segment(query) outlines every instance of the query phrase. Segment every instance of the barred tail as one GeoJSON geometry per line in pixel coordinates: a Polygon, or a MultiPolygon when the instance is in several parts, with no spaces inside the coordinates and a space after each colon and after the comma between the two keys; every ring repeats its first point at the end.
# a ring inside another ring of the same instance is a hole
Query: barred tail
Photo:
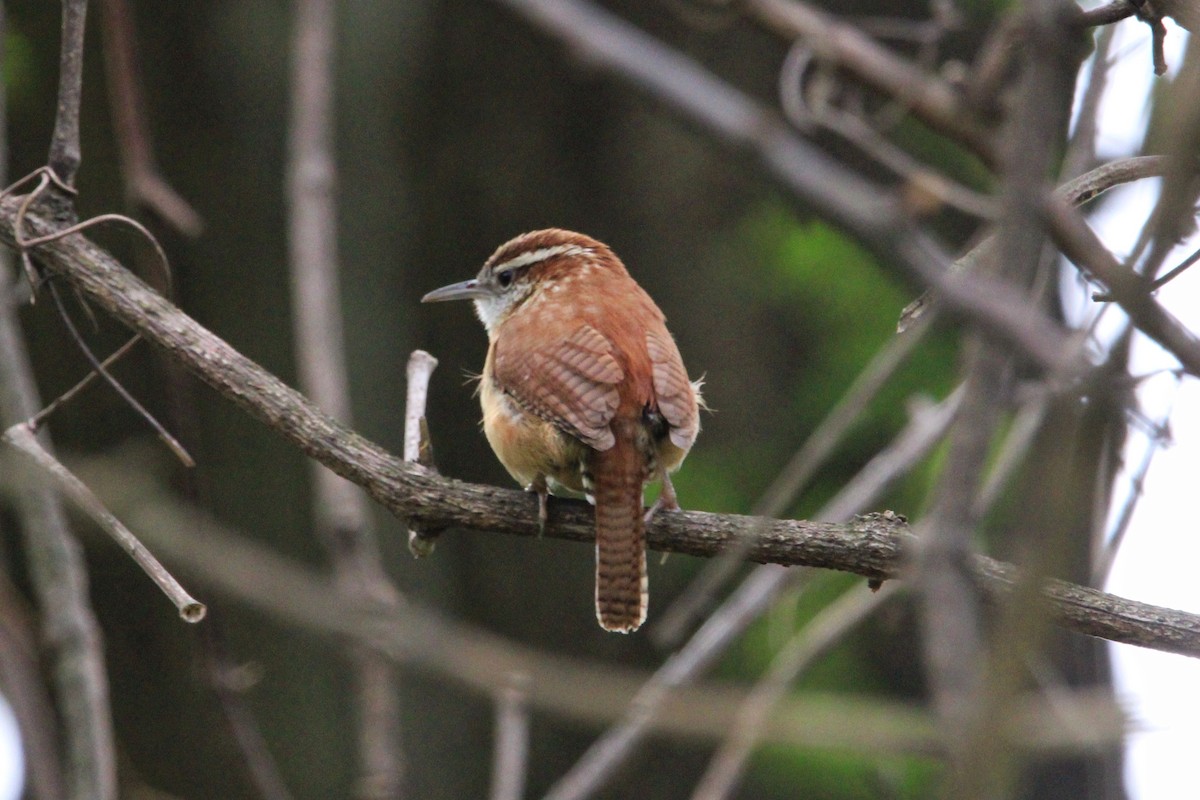
{"type": "Polygon", "coordinates": [[[643,518],[643,488],[646,469],[644,459],[638,452],[633,436],[617,434],[615,444],[609,450],[596,452],[592,457],[591,470],[594,487],[596,525],[596,610],[599,623],[606,630],[627,633],[637,630],[647,617],[648,588],[643,518]]]}

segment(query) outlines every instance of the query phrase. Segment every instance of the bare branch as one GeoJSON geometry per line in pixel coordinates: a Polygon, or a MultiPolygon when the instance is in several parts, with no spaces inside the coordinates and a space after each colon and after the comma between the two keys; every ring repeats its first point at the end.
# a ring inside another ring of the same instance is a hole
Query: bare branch
{"type": "MultiPolygon", "coordinates": [[[[336,192],[336,164],[333,147],[333,66],[335,21],[333,0],[298,0],[295,4],[288,173],[290,275],[292,280],[293,330],[300,385],[320,407],[339,420],[351,421],[351,401],[346,364],[342,307],[338,274],[336,192]]],[[[311,462],[314,485],[313,510],[317,531],[334,565],[338,589],[349,596],[374,596],[384,603],[397,603],[400,596],[382,566],[366,497],[357,486],[317,462],[311,462]]],[[[357,647],[351,654],[354,671],[359,765],[358,796],[364,800],[389,800],[401,796],[403,773],[399,738],[400,720],[394,672],[378,652],[357,647]]]]}
{"type": "MultiPolygon", "coordinates": [[[[304,452],[360,486],[387,509],[408,522],[433,527],[456,527],[533,536],[537,535],[536,499],[521,491],[475,485],[440,477],[391,455],[316,409],[313,404],[190,318],[85,238],[76,234],[44,245],[37,254],[48,269],[69,279],[101,307],[171,355],[209,385],[304,452]]],[[[748,557],[752,561],[808,565],[854,572],[870,578],[888,578],[897,573],[903,523],[860,521],[846,525],[769,520],[748,557]]],[[[1049,596],[1061,625],[1106,638],[1200,656],[1200,618],[1069,586],[1083,593],[1066,596],[1052,587],[1049,596]]],[[[655,549],[710,557],[731,545],[744,532],[764,523],[758,518],[685,512],[657,516],[648,531],[648,544],[655,549]]],[[[594,525],[587,505],[565,500],[551,506],[546,535],[576,541],[593,541],[594,525]]],[[[18,204],[14,198],[0,199],[0,241],[13,244],[12,223],[18,204]]],[[[49,226],[39,216],[30,215],[28,225],[44,229],[49,226]]]]}
{"type": "MultiPolygon", "coordinates": [[[[224,528],[205,513],[180,503],[142,474],[105,458],[73,463],[73,467],[168,560],[214,592],[234,599],[299,629],[365,642],[400,664],[433,674],[488,699],[507,688],[513,674],[525,674],[528,707],[589,725],[604,724],[619,716],[649,677],[647,672],[608,663],[600,664],[536,650],[450,618],[413,600],[396,609],[368,599],[347,599],[324,577],[224,528]]],[[[876,697],[860,701],[846,695],[825,696],[808,694],[784,699],[764,727],[764,740],[786,744],[890,752],[941,753],[927,714],[876,697]]],[[[1018,727],[1014,735],[1032,748],[1074,752],[1118,739],[1124,722],[1110,699],[1083,695],[1075,696],[1066,704],[1091,722],[1083,731],[1061,725],[1057,716],[1045,714],[1037,698],[1023,699],[1007,712],[1018,727]]],[[[650,722],[653,730],[703,742],[724,737],[748,692],[725,682],[713,682],[674,691],[650,722]]]]}
{"type": "Polygon", "coordinates": [[[121,398],[129,406],[150,425],[158,437],[185,467],[195,467],[195,462],[185,448],[154,418],[152,414],[117,381],[87,345],[71,319],[55,285],[50,283],[49,288],[60,318],[74,341],[92,368],[92,373],[100,376],[121,398]]]}
{"type": "MultiPolygon", "coordinates": [[[[114,800],[117,796],[115,749],[107,680],[100,629],[89,604],[86,569],[81,551],[68,528],[65,511],[57,493],[41,485],[23,487],[16,499],[31,583],[38,601],[42,631],[61,718],[63,781],[70,800],[114,800]]],[[[80,159],[79,122],[85,2],[64,0],[58,109],[50,151],[50,166],[40,169],[37,177],[52,181],[68,197],[75,193],[71,184],[80,159]]],[[[18,320],[16,298],[6,259],[0,259],[0,426],[9,427],[33,416],[41,405],[18,320]]],[[[0,103],[0,182],[7,183],[7,109],[0,103]]],[[[36,283],[31,262],[21,257],[31,289],[36,283]]],[[[20,186],[35,178],[35,174],[16,182],[20,186]]],[[[14,187],[7,188],[0,196],[6,196],[14,187]]]]}
{"type": "Polygon", "coordinates": [[[510,676],[509,685],[499,692],[495,701],[496,710],[495,739],[491,785],[491,800],[523,800],[528,765],[530,718],[528,706],[528,676],[518,674],[510,676]]]}
{"type": "MultiPolygon", "coordinates": [[[[914,580],[918,588],[925,673],[951,757],[943,796],[968,800],[1005,794],[1012,748],[995,743],[1001,732],[991,711],[1006,704],[1018,688],[1006,652],[1025,653],[1032,645],[1029,629],[1013,625],[998,657],[986,647],[980,603],[970,560],[979,523],[977,497],[983,486],[994,437],[1010,397],[1014,360],[997,342],[974,338],[965,352],[968,368],[964,400],[930,510],[921,522],[914,580]]],[[[1000,146],[1004,179],[996,239],[997,258],[986,269],[1006,284],[1026,291],[1035,305],[1038,286],[1055,265],[1047,250],[1048,237],[1038,209],[1043,189],[1065,144],[1074,85],[1082,52],[1066,21],[1074,5],[1062,0],[1028,0],[1019,10],[1024,35],[1019,60],[1021,66],[1000,146]]],[[[1010,620],[1033,615],[1038,593],[1015,591],[1001,604],[1010,620]]],[[[1040,563],[1030,563],[1026,579],[1038,584],[1040,563]]],[[[1019,530],[1013,538],[1019,543],[1028,542],[1033,531],[1019,530]]]]}
{"type": "Polygon", "coordinates": [[[205,606],[194,599],[124,525],[112,515],[86,486],[40,445],[31,428],[25,424],[11,426],[0,438],[25,456],[67,496],[120,545],[174,604],[185,621],[195,623],[203,619],[206,612],[205,606]]]}
{"type": "Polygon", "coordinates": [[[133,18],[127,0],[101,0],[102,12],[100,17],[102,38],[104,43],[104,62],[125,191],[130,201],[145,206],[185,236],[196,237],[203,231],[203,220],[187,201],[175,191],[162,175],[155,161],[146,114],[146,103],[139,79],[133,18]]]}
{"type": "MultiPolygon", "coordinates": [[[[909,274],[939,290],[947,311],[969,319],[985,333],[1006,343],[1050,372],[1071,376],[1086,369],[1067,331],[1031,305],[1011,287],[978,275],[967,281],[949,271],[951,260],[937,243],[913,226],[903,200],[832,161],[827,155],[794,136],[774,112],[714,76],[692,61],[636,28],[582,0],[496,0],[522,13],[535,25],[568,44],[591,67],[605,69],[634,84],[702,126],[723,143],[755,154],[769,174],[799,199],[862,242],[885,263],[901,265],[909,274]]],[[[822,35],[828,43],[840,41],[821,16],[803,9],[814,36],[822,35]]],[[[802,4],[779,0],[760,0],[785,15],[802,4]]],[[[903,70],[892,56],[878,68],[903,70]]]]}
{"type": "Polygon", "coordinates": [[[80,134],[79,126],[84,50],[83,45],[87,0],[62,0],[62,32],[57,110],[47,164],[60,180],[68,186],[74,186],[75,177],[81,161],[80,134]]]}
{"type": "Polygon", "coordinates": [[[1137,5],[1131,0],[1114,0],[1106,5],[1081,12],[1076,23],[1084,27],[1107,25],[1114,23],[1135,15],[1137,11],[1137,5]]]}
{"type": "MultiPolygon", "coordinates": [[[[69,798],[113,800],[117,797],[114,742],[100,631],[87,600],[87,574],[79,547],[67,526],[66,515],[57,493],[41,485],[25,487],[16,498],[33,587],[36,592],[60,710],[63,715],[63,751],[69,798]]],[[[35,413],[40,405],[12,300],[9,269],[0,268],[0,417],[6,425],[18,424],[35,413]]]]}
{"type": "Polygon", "coordinates": [[[1056,243],[1071,261],[1104,284],[1114,300],[1126,313],[1135,326],[1175,356],[1188,373],[1200,376],[1200,341],[1175,317],[1164,309],[1152,296],[1150,281],[1124,268],[1103,244],[1081,216],[1058,195],[1051,195],[1043,203],[1056,243]]]}
{"type": "Polygon", "coordinates": [[[957,90],[936,75],[924,71],[878,44],[857,28],[839,21],[810,5],[796,0],[747,0],[743,5],[747,15],[790,40],[803,39],[812,47],[817,58],[851,73],[867,84],[905,103],[918,118],[935,129],[968,146],[987,163],[995,164],[996,156],[992,132],[978,121],[957,90]]]}
{"type": "MultiPolygon", "coordinates": [[[[763,493],[750,512],[756,516],[778,517],[783,514],[844,436],[859,421],[862,412],[899,367],[924,339],[934,318],[931,314],[911,330],[888,341],[861,372],[837,404],[826,416],[763,493]]],[[[718,590],[736,573],[752,543],[747,539],[709,562],[667,610],[652,631],[659,644],[681,640],[684,630],[714,598],[718,590]]]]}
{"type": "MultiPolygon", "coordinates": [[[[100,375],[100,371],[91,371],[72,387],[60,395],[35,415],[29,419],[28,423],[33,430],[39,430],[44,424],[46,419],[56,411],[59,407],[68,402],[85,389],[100,375]]],[[[104,370],[110,369],[112,365],[126,355],[141,339],[137,336],[133,336],[123,345],[99,363],[104,370]]]]}
{"type": "MultiPolygon", "coordinates": [[[[425,415],[429,383],[432,374],[438,363],[437,359],[425,351],[417,350],[410,355],[406,371],[407,383],[404,438],[404,461],[417,464],[433,470],[432,446],[429,439],[425,415]]],[[[433,552],[440,530],[425,530],[409,525],[408,547],[414,557],[426,557],[433,552]]]]}

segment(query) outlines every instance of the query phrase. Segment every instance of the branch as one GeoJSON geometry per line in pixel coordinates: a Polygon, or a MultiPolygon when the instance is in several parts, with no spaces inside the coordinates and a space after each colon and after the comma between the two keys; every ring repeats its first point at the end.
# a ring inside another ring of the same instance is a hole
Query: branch
{"type": "Polygon", "coordinates": [[[605,70],[631,83],[702,128],[721,143],[756,156],[768,174],[796,198],[864,244],[882,263],[899,265],[919,281],[938,289],[946,310],[978,326],[984,334],[1001,340],[1049,372],[1071,377],[1087,369],[1068,332],[1028,302],[1023,292],[980,275],[967,280],[949,271],[951,260],[935,241],[915,228],[903,201],[892,191],[871,183],[796,136],[772,110],[703,69],[700,65],[631,25],[583,0],[496,0],[526,16],[531,23],[567,44],[589,67],[605,70]]]}
{"type": "MultiPolygon", "coordinates": [[[[351,420],[351,399],[345,357],[344,330],[337,249],[336,164],[334,152],[334,66],[335,2],[331,0],[299,0],[294,6],[287,178],[289,252],[293,334],[300,384],[317,404],[339,420],[351,420]]],[[[383,602],[398,603],[399,594],[383,568],[367,499],[357,487],[314,461],[312,506],[315,528],[333,564],[339,591],[349,596],[374,596],[383,602]]],[[[356,716],[359,796],[364,799],[400,797],[404,771],[400,740],[400,710],[393,668],[376,651],[357,647],[350,653],[354,672],[353,702],[356,716]]]]}
{"type": "Polygon", "coordinates": [[[528,678],[523,675],[510,675],[508,685],[498,693],[495,702],[494,744],[490,800],[520,800],[524,795],[529,759],[530,713],[527,700],[528,690],[528,678]]]}
{"type": "Polygon", "coordinates": [[[796,0],[748,0],[743,4],[747,13],[760,23],[791,40],[802,39],[809,43],[820,60],[851,73],[868,85],[906,104],[916,117],[931,127],[966,145],[988,164],[995,164],[997,157],[993,133],[980,123],[957,90],[938,75],[929,73],[880,45],[856,27],[839,21],[823,11],[796,0]]]}
{"type": "MultiPolygon", "coordinates": [[[[114,742],[100,630],[87,599],[87,575],[81,551],[68,526],[62,502],[54,491],[39,485],[26,487],[16,498],[30,576],[38,602],[42,632],[49,655],[58,704],[63,716],[63,753],[70,798],[110,800],[117,797],[114,742]]],[[[0,267],[0,421],[5,425],[17,424],[35,414],[40,404],[12,299],[13,276],[6,264],[0,267]]]]}
{"type": "MultiPolygon", "coordinates": [[[[352,599],[337,591],[329,579],[232,532],[206,514],[185,505],[161,491],[147,472],[106,458],[75,462],[72,467],[170,562],[213,592],[239,601],[295,628],[367,643],[398,664],[430,673],[485,698],[496,698],[519,674],[529,708],[590,725],[605,724],[620,716],[649,676],[645,670],[587,661],[534,649],[450,618],[413,600],[394,608],[369,598],[352,599]]],[[[875,698],[861,700],[808,694],[784,699],[764,725],[763,739],[782,744],[876,752],[938,754],[942,749],[928,715],[906,705],[875,698]]],[[[1025,698],[1013,707],[1014,738],[1033,749],[1075,752],[1120,739],[1123,721],[1111,698],[1073,694],[1065,705],[1075,714],[1087,714],[1087,722],[1060,717],[1057,708],[1048,711],[1042,698],[1025,698]]],[[[727,734],[739,706],[750,697],[745,689],[720,681],[677,689],[650,721],[652,730],[698,741],[714,741],[727,734]]],[[[534,504],[527,504],[531,533],[536,527],[534,504]]]]}
{"type": "Polygon", "coordinates": [[[101,31],[104,44],[104,62],[113,118],[113,127],[120,158],[122,178],[128,201],[147,207],[182,234],[192,238],[199,236],[203,229],[203,220],[195,210],[163,177],[155,161],[146,112],[145,98],[139,80],[133,16],[127,0],[101,0],[101,31]]]}
{"type": "MultiPolygon", "coordinates": [[[[322,413],[312,403],[194,321],[83,236],[73,235],[45,244],[35,253],[47,269],[68,279],[99,306],[167,352],[206,383],[308,455],[360,486],[389,511],[412,524],[499,532],[533,537],[538,534],[536,499],[525,492],[467,483],[435,475],[423,467],[406,463],[322,413]]],[[[710,558],[748,534],[757,538],[747,557],[754,562],[812,566],[851,572],[870,578],[886,579],[900,575],[902,551],[909,540],[904,522],[873,516],[842,525],[692,512],[657,515],[647,534],[650,548],[710,558]]],[[[1064,627],[1101,638],[1200,657],[1200,616],[1128,600],[1071,584],[1050,581],[1045,592],[1053,618],[1064,627]]],[[[584,542],[594,541],[594,523],[589,505],[565,500],[551,505],[546,536],[584,542]]],[[[976,563],[976,573],[989,593],[1004,594],[1011,588],[1014,568],[985,559],[976,563]]],[[[0,199],[0,240],[12,247],[17,200],[0,199]]],[[[36,231],[49,231],[49,223],[31,212],[25,222],[36,231]]]]}
{"type": "Polygon", "coordinates": [[[1190,374],[1200,376],[1200,340],[1173,315],[1162,307],[1151,294],[1152,281],[1124,267],[1104,245],[1080,214],[1059,195],[1055,194],[1044,199],[1044,210],[1056,242],[1068,259],[1106,286],[1112,298],[1128,315],[1133,325],[1171,353],[1190,374]]]}
{"type": "Polygon", "coordinates": [[[79,125],[84,51],[84,32],[87,0],[63,0],[60,68],[56,118],[48,158],[48,165],[66,186],[74,186],[75,176],[81,162],[80,131],[79,125]]]}
{"type": "Polygon", "coordinates": [[[1080,27],[1089,27],[1112,24],[1137,14],[1137,7],[1132,0],[1113,0],[1107,5],[1081,12],[1074,23],[1080,27]]]}
{"type": "Polygon", "coordinates": [[[0,440],[12,447],[29,459],[60,492],[69,498],[118,543],[143,570],[176,607],[181,617],[187,622],[196,623],[202,620],[206,613],[206,607],[194,599],[128,529],[103,505],[88,488],[40,444],[32,428],[26,424],[20,423],[12,426],[0,436],[0,440]]]}
{"type": "MultiPolygon", "coordinates": [[[[41,628],[59,708],[65,784],[71,800],[111,800],[117,797],[116,754],[100,629],[89,603],[86,568],[81,550],[69,529],[63,504],[56,493],[42,486],[30,486],[18,494],[16,506],[21,525],[30,580],[38,601],[41,628]]],[[[70,182],[79,163],[79,107],[83,53],[83,25],[86,3],[64,0],[58,113],[50,149],[51,172],[70,182]]],[[[41,405],[17,314],[17,301],[7,258],[0,262],[0,425],[7,427],[31,418],[41,405]]],[[[0,124],[0,175],[7,175],[7,114],[1,106],[4,124],[0,124]]]]}

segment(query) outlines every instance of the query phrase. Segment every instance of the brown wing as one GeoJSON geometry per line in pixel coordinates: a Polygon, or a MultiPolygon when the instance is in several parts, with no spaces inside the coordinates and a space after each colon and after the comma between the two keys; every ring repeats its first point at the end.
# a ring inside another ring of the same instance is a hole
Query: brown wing
{"type": "Polygon", "coordinates": [[[623,371],[613,356],[611,343],[596,329],[581,322],[570,335],[556,340],[544,331],[537,333],[549,342],[538,349],[505,348],[504,343],[514,334],[520,337],[521,331],[506,331],[506,336],[498,338],[495,352],[494,381],[525,409],[598,450],[608,450],[615,442],[610,425],[619,403],[617,384],[623,379],[623,371]]]}
{"type": "Polygon", "coordinates": [[[651,362],[653,383],[659,409],[670,425],[670,440],[677,446],[686,450],[692,445],[698,433],[699,422],[697,404],[694,388],[688,378],[677,347],[672,337],[665,329],[659,331],[651,330],[646,333],[647,350],[651,362]]]}

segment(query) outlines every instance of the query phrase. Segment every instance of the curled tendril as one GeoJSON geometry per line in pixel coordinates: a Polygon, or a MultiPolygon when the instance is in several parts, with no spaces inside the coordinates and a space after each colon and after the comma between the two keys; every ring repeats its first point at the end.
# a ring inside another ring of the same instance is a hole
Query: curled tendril
{"type": "MultiPolygon", "coordinates": [[[[32,262],[31,253],[33,249],[56,241],[100,224],[114,222],[131,227],[151,244],[162,273],[166,294],[171,295],[173,281],[167,256],[155,236],[142,224],[122,214],[103,214],[48,234],[27,238],[24,234],[28,212],[35,200],[51,185],[71,196],[78,194],[74,188],[66,184],[48,167],[43,166],[0,191],[0,201],[36,179],[36,186],[21,199],[13,225],[13,240],[31,289],[31,303],[43,282],[32,262]]],[[[75,327],[54,284],[49,282],[50,292],[64,325],[92,367],[90,374],[32,418],[29,424],[34,430],[51,413],[74,396],[98,376],[110,385],[155,431],[159,437],[184,465],[193,467],[195,462],[183,447],[109,372],[108,368],[132,348],[140,337],[136,336],[102,362],[92,352],[75,327]]],[[[85,303],[84,308],[91,314],[85,303]]]]}

